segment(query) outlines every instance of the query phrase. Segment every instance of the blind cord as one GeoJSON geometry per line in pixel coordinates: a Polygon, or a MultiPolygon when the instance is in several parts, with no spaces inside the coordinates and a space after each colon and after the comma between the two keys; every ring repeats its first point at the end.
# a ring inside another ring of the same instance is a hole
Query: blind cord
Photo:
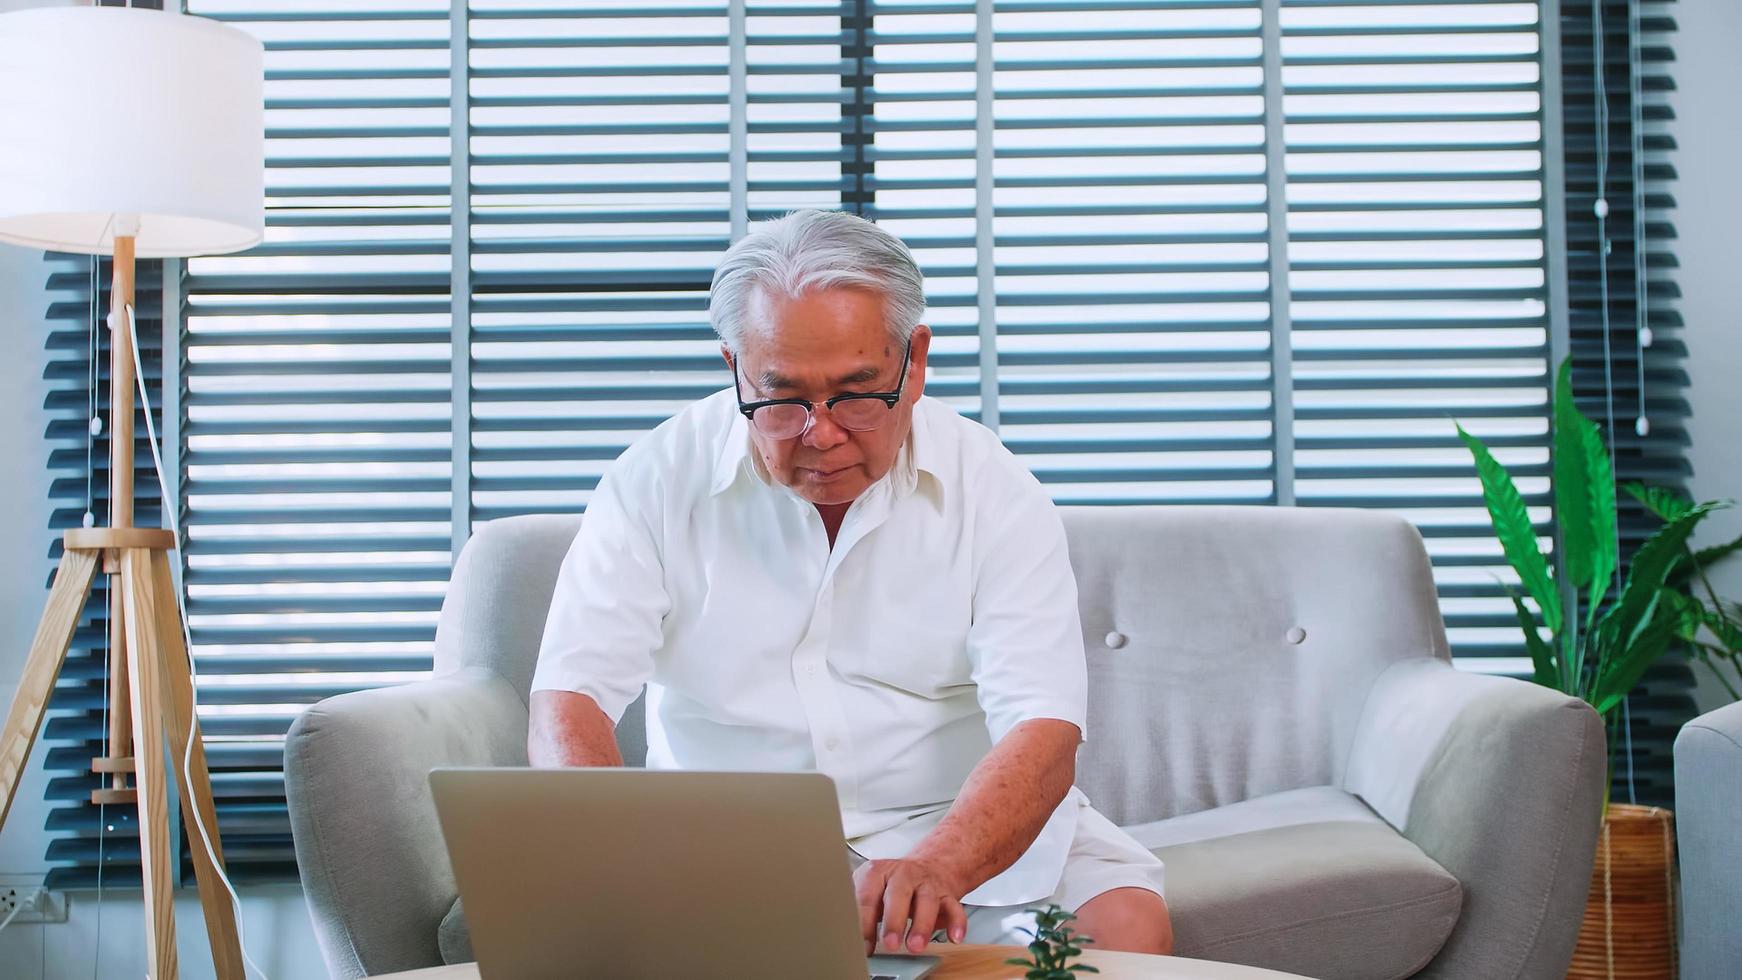
{"type": "MultiPolygon", "coordinates": [[[[153,462],[160,489],[160,509],[166,525],[172,532],[177,553],[182,549],[177,508],[165,475],[146,385],[137,334],[134,308],[129,305],[125,309],[127,335],[134,354],[135,374],[153,462]]],[[[193,823],[198,832],[199,842],[230,898],[236,923],[238,944],[245,966],[264,980],[268,980],[267,975],[248,955],[243,918],[239,897],[212,845],[210,829],[205,826],[199,806],[192,808],[193,823]]],[[[175,592],[189,668],[189,711],[197,714],[197,673],[185,599],[182,589],[176,587],[175,592]]],[[[181,776],[185,785],[192,786],[191,759],[194,742],[190,718],[190,731],[183,750],[181,776]]]]}
{"type": "Polygon", "coordinates": [[[1635,430],[1640,439],[1649,435],[1650,427],[1646,398],[1645,350],[1654,342],[1649,317],[1649,276],[1647,266],[1645,209],[1645,148],[1644,143],[1642,25],[1639,0],[1629,0],[1629,45],[1628,49],[1631,147],[1634,202],[1633,217],[1636,332],[1636,372],[1637,410],[1635,430]]]}
{"type": "MultiPolygon", "coordinates": [[[[1600,328],[1603,343],[1605,402],[1611,472],[1615,473],[1617,436],[1615,426],[1614,390],[1608,264],[1612,246],[1607,230],[1608,203],[1606,197],[1606,183],[1609,161],[1609,114],[1607,102],[1603,0],[1592,0],[1593,65],[1596,178],[1596,198],[1593,210],[1597,220],[1599,245],[1597,263],[1599,272],[1600,328]]],[[[1628,698],[1622,698],[1623,731],[1627,754],[1627,784],[1629,803],[1637,804],[1632,755],[1630,716],[1628,698]]],[[[1615,548],[1620,553],[1620,524],[1616,521],[1615,548]]],[[[1601,595],[1593,594],[1593,601],[1600,601],[1601,595]]],[[[1610,583],[1604,582],[1603,589],[1605,595],[1610,583]]]]}

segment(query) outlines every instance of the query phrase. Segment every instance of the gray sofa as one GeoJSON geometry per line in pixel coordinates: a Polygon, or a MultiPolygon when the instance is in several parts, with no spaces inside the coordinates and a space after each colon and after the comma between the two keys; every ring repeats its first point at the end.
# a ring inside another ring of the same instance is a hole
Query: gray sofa
{"type": "MultiPolygon", "coordinates": [[[[1452,669],[1428,561],[1417,531],[1399,518],[1357,510],[1191,507],[1065,509],[1090,668],[1090,736],[1080,753],[1078,783],[1100,809],[1164,858],[1179,955],[1246,963],[1323,978],[1439,977],[1502,980],[1564,976],[1580,919],[1598,830],[1605,751],[1599,719],[1582,703],[1524,682],[1452,669]]],[[[524,765],[527,690],[558,565],[580,524],[579,517],[523,517],[483,525],[461,554],[440,618],[432,680],[334,697],[305,711],[286,740],[287,791],[298,859],[316,931],[333,974],[348,977],[437,965],[470,949],[425,776],[432,766],[524,765]]],[[[644,756],[639,705],[618,732],[630,765],[644,756]]]]}
{"type": "Polygon", "coordinates": [[[1716,709],[1686,724],[1678,735],[1674,748],[1677,840],[1681,881],[1682,936],[1681,941],[1681,977],[1685,980],[1730,980],[1742,974],[1742,701],[1716,709]]]}

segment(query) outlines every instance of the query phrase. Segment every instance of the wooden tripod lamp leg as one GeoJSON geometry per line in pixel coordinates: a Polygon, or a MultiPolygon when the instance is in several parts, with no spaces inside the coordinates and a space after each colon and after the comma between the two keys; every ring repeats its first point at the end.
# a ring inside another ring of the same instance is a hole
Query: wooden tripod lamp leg
{"type": "Polygon", "coordinates": [[[157,602],[156,623],[160,638],[161,665],[169,720],[170,757],[180,795],[184,826],[190,847],[215,968],[215,976],[223,980],[245,980],[234,907],[219,874],[224,862],[207,762],[195,712],[191,672],[176,593],[166,553],[158,551],[151,556],[157,602]],[[202,842],[201,827],[209,837],[210,854],[202,842]]]}
{"type": "Polygon", "coordinates": [[[90,591],[98,560],[97,552],[68,549],[63,553],[49,596],[0,737],[0,827],[4,826],[20,777],[90,591]]]}
{"type": "Polygon", "coordinates": [[[171,866],[165,758],[165,692],[160,665],[163,659],[155,612],[158,601],[150,550],[130,547],[123,552],[122,575],[128,641],[127,650],[132,688],[133,738],[146,930],[147,959],[152,980],[174,980],[178,973],[173,900],[176,870],[171,866]]]}

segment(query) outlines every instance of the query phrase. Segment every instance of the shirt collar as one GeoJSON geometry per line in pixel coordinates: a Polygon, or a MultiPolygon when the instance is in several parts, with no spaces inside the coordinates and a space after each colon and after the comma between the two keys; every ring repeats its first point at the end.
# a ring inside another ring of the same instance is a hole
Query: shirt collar
{"type": "Polygon", "coordinates": [[[950,483],[942,436],[935,425],[930,400],[923,397],[916,401],[912,415],[912,426],[904,454],[912,468],[915,487],[929,485],[934,501],[941,510],[945,500],[945,489],[950,483]],[[928,478],[922,485],[917,478],[922,475],[928,478]]]}
{"type": "MultiPolygon", "coordinates": [[[[930,421],[927,401],[922,397],[915,405],[908,440],[899,452],[892,474],[896,489],[904,494],[922,486],[920,476],[924,475],[937,503],[942,506],[947,479],[939,439],[930,421]]],[[[752,450],[747,419],[734,408],[729,426],[716,457],[709,494],[717,495],[729,489],[746,470],[765,484],[772,486],[772,480],[752,450]]]]}
{"type": "Polygon", "coordinates": [[[731,419],[716,458],[709,495],[719,495],[731,486],[752,458],[747,419],[734,407],[731,411],[731,419]]]}

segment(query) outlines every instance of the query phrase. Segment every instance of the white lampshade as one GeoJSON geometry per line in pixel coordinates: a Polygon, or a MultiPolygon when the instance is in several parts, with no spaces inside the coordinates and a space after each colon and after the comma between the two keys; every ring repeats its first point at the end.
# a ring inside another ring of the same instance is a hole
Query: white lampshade
{"type": "Polygon", "coordinates": [[[137,216],[136,253],[139,257],[177,257],[241,251],[260,242],[264,234],[264,147],[263,48],[253,35],[207,19],[145,8],[87,6],[40,8],[0,14],[0,240],[47,250],[111,255],[118,226],[125,232],[137,216]]]}

